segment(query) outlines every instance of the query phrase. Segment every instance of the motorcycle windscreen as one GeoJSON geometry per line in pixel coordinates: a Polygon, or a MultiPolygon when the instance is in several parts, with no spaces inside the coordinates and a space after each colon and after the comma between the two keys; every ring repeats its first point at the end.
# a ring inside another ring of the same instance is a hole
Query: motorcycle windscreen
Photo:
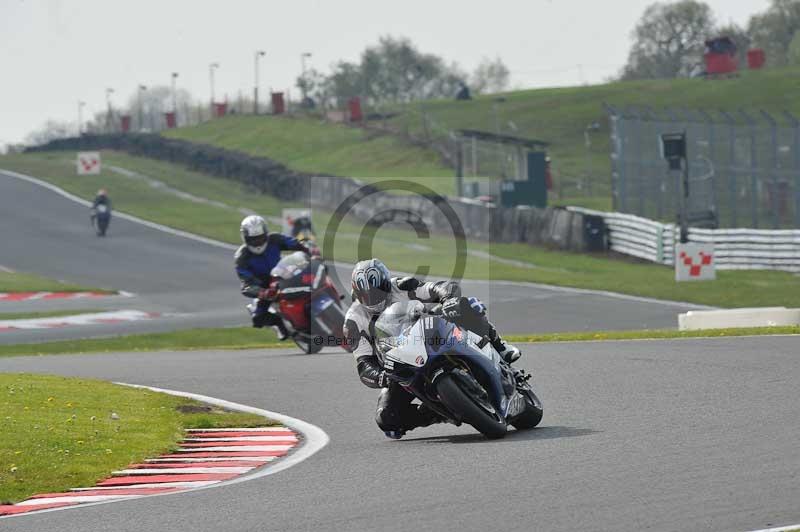
{"type": "Polygon", "coordinates": [[[310,311],[311,335],[317,337],[325,338],[324,345],[341,345],[343,334],[342,330],[344,322],[344,312],[338,301],[329,294],[322,293],[315,296],[312,301],[310,311]]]}

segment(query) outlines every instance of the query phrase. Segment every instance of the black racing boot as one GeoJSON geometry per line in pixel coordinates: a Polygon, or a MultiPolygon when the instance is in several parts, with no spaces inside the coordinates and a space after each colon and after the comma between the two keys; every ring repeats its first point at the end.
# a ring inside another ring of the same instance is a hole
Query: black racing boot
{"type": "Polygon", "coordinates": [[[440,423],[445,421],[439,414],[432,410],[425,404],[420,404],[417,408],[418,422],[417,426],[421,427],[425,427],[429,426],[433,424],[440,423]]]}
{"type": "Polygon", "coordinates": [[[275,332],[279,341],[283,341],[287,339],[290,335],[288,330],[285,326],[281,319],[280,321],[276,322],[272,328],[275,332]]]}
{"type": "Polygon", "coordinates": [[[506,342],[500,337],[495,328],[492,325],[489,332],[489,338],[491,343],[494,348],[507,363],[511,364],[516,361],[521,357],[521,351],[515,346],[506,342]]]}

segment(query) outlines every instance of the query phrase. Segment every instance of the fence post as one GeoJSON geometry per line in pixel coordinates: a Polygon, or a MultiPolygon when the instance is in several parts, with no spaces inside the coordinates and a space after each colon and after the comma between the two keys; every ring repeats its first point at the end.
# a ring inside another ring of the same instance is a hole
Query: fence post
{"type": "Polygon", "coordinates": [[[760,110],[760,113],[770,125],[770,136],[772,147],[771,153],[772,157],[772,174],[768,182],[768,193],[770,209],[772,210],[773,224],[773,229],[778,229],[780,225],[779,198],[782,194],[778,187],[779,186],[777,177],[778,167],[778,151],[777,128],[777,122],[769,113],[764,110],[760,110]]]}
{"type": "Polygon", "coordinates": [[[657,232],[656,241],[656,262],[663,263],[664,255],[664,239],[663,235],[664,231],[664,226],[661,224],[659,224],[657,232]]]}
{"type": "Polygon", "coordinates": [[[735,165],[736,161],[735,156],[736,152],[735,148],[736,132],[736,122],[734,117],[726,111],[720,109],[720,114],[727,119],[729,127],[729,166],[728,175],[729,199],[730,203],[729,208],[731,215],[731,227],[736,227],[738,223],[737,220],[738,208],[736,194],[736,170],[735,165]]]}
{"type": "Polygon", "coordinates": [[[794,182],[794,228],[800,228],[800,122],[793,114],[788,111],[784,111],[784,115],[790,123],[793,129],[793,144],[794,182]]]}
{"type": "Polygon", "coordinates": [[[635,131],[633,136],[634,142],[634,146],[633,150],[636,162],[636,188],[638,197],[637,200],[637,207],[635,214],[641,216],[645,216],[644,207],[644,194],[643,185],[644,179],[643,175],[644,157],[642,147],[642,118],[635,108],[628,106],[628,112],[632,114],[635,127],[635,131]]]}
{"type": "Polygon", "coordinates": [[[758,187],[757,164],[757,142],[756,121],[747,113],[741,108],[739,112],[749,124],[750,134],[750,145],[751,191],[751,217],[753,228],[758,228],[758,187]]]}
{"type": "Polygon", "coordinates": [[[604,101],[603,106],[608,115],[611,152],[611,184],[612,206],[612,211],[618,211],[620,207],[619,200],[619,181],[621,177],[622,167],[621,160],[622,142],[620,137],[621,127],[621,117],[616,108],[604,101]]]}
{"type": "Polygon", "coordinates": [[[717,185],[715,161],[716,159],[716,125],[712,115],[701,108],[697,113],[706,120],[708,128],[708,140],[709,144],[708,159],[711,163],[710,174],[709,178],[711,182],[710,192],[711,196],[711,207],[716,219],[716,227],[720,226],[717,196],[717,185]]]}

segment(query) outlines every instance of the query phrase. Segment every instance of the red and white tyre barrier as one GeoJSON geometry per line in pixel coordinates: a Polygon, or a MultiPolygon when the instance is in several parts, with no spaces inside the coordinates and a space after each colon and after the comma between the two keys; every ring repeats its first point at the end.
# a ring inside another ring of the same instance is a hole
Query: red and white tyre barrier
{"type": "Polygon", "coordinates": [[[96,313],[79,314],[68,316],[28,319],[0,320],[0,332],[28,329],[48,329],[87,325],[110,324],[151,319],[159,316],[158,313],[147,312],[136,310],[122,310],[96,313]]]}
{"type": "MultiPolygon", "coordinates": [[[[48,292],[11,292],[10,293],[0,292],[0,301],[11,301],[13,302],[39,300],[70,299],[89,299],[113,296],[118,294],[112,294],[100,292],[85,291],[83,292],[48,292]]],[[[127,295],[122,293],[118,295],[127,295]]]]}
{"type": "Polygon", "coordinates": [[[175,452],[147,460],[143,463],[129,465],[93,487],[73,489],[69,492],[40,494],[13,505],[0,505],[0,517],[83,504],[103,502],[186,491],[209,486],[250,474],[287,455],[300,442],[297,433],[286,427],[275,427],[215,429],[200,429],[187,431],[186,437],[175,452]]]}

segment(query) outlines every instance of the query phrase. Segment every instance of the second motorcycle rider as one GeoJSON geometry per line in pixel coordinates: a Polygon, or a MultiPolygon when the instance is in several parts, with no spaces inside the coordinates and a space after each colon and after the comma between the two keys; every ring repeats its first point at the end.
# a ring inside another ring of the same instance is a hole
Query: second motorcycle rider
{"type": "Polygon", "coordinates": [[[281,317],[269,307],[277,294],[269,288],[271,271],[280,260],[282,251],[304,251],[310,255],[316,252],[294,238],[280,233],[269,233],[265,220],[261,216],[252,215],[247,217],[241,222],[240,231],[243,244],[235,253],[235,268],[241,283],[241,293],[246,297],[254,299],[253,304],[247,306],[251,313],[253,327],[273,326],[280,340],[286,340],[288,333],[281,317]]]}

